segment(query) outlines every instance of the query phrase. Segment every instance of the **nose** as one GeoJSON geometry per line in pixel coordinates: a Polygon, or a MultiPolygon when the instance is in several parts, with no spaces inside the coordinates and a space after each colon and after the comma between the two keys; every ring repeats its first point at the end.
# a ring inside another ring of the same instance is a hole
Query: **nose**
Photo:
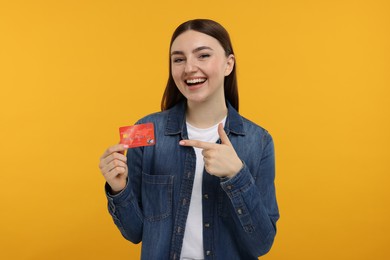
{"type": "Polygon", "coordinates": [[[188,58],[186,62],[184,71],[186,74],[190,74],[197,71],[198,68],[195,60],[194,62],[194,59],[190,58],[188,58]]]}

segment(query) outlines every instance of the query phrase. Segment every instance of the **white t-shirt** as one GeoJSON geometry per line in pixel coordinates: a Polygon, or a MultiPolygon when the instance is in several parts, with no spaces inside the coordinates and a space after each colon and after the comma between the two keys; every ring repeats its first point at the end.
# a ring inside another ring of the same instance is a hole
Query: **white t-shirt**
{"type": "MultiPolygon", "coordinates": [[[[180,260],[194,259],[195,260],[204,259],[203,238],[203,229],[202,206],[202,181],[204,166],[202,151],[202,149],[194,147],[196,158],[196,165],[194,181],[189,210],[187,218],[180,260]]],[[[206,129],[197,128],[187,123],[187,130],[189,139],[207,142],[214,143],[219,139],[218,128],[218,124],[206,129]]],[[[222,121],[223,125],[225,124],[226,116],[222,121]]]]}

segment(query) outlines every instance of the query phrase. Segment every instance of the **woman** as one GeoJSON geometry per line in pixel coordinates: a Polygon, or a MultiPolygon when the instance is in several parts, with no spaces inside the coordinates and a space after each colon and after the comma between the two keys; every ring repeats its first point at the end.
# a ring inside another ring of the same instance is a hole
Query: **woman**
{"type": "Polygon", "coordinates": [[[107,149],[100,160],[100,169],[106,180],[106,190],[110,214],[124,237],[134,243],[142,242],[141,259],[256,259],[270,250],[276,233],[276,225],[279,215],[275,194],[274,181],[275,174],[273,141],[268,132],[238,114],[238,93],[237,89],[235,57],[228,33],[221,25],[211,20],[199,19],[188,21],[180,25],[173,34],[170,45],[170,70],[168,82],[162,100],[162,111],[145,117],[136,123],[154,122],[157,145],[130,149],[124,145],[115,145],[107,149]]]}

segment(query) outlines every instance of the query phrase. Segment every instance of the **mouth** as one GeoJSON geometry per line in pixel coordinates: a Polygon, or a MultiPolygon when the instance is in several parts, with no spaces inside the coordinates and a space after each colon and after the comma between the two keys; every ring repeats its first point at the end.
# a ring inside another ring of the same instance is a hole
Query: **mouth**
{"type": "Polygon", "coordinates": [[[192,78],[194,79],[189,79],[185,80],[186,85],[190,87],[191,87],[203,84],[205,81],[206,83],[207,78],[192,78]]]}

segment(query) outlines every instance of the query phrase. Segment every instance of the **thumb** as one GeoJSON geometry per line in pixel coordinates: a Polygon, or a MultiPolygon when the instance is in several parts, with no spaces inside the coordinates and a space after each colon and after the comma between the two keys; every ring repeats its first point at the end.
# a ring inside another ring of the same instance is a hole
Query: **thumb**
{"type": "Polygon", "coordinates": [[[221,143],[224,144],[231,146],[232,146],[230,141],[223,127],[223,125],[221,122],[218,126],[218,133],[221,140],[221,143]]]}

